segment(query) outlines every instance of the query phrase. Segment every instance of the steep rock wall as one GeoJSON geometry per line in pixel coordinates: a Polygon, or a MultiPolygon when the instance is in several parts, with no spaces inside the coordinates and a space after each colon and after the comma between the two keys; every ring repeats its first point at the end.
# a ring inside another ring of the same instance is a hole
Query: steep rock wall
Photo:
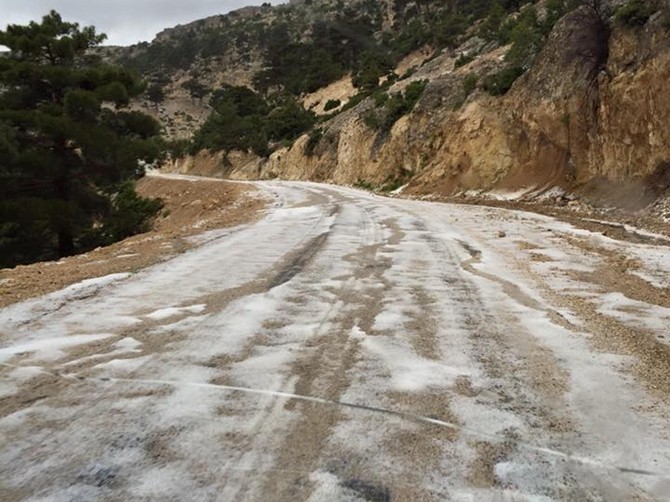
{"type": "Polygon", "coordinates": [[[463,78],[470,73],[489,74],[501,69],[505,48],[491,50],[464,67],[454,69],[454,59],[445,54],[426,64],[411,78],[398,82],[390,91],[399,91],[412,80],[425,78],[430,81],[414,112],[400,119],[387,134],[369,129],[362,118],[374,105],[371,98],[334,118],[324,126],[324,135],[308,155],[308,136],[300,137],[291,148],[277,151],[266,161],[254,161],[242,154],[230,160],[223,174],[236,179],[266,178],[305,179],[351,184],[363,181],[378,185],[400,179],[412,179],[408,189],[415,193],[437,193],[451,194],[466,190],[537,189],[561,186],[572,190],[600,183],[625,183],[664,179],[662,171],[670,164],[670,94],[666,88],[670,78],[670,32],[659,15],[651,19],[642,29],[613,25],[612,30],[586,9],[571,13],[558,23],[532,68],[501,98],[491,97],[480,89],[468,97],[463,94],[463,78]]]}

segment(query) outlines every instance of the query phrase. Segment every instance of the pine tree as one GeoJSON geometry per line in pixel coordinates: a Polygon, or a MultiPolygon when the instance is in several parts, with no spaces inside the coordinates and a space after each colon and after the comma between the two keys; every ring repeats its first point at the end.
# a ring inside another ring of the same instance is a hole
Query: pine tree
{"type": "MultiPolygon", "coordinates": [[[[0,265],[4,266],[72,254],[83,249],[123,237],[106,227],[107,218],[120,216],[114,202],[121,190],[128,192],[127,181],[143,175],[143,163],[155,160],[161,152],[156,141],[160,126],[154,119],[141,113],[126,110],[130,99],[142,93],[145,87],[135,74],[125,69],[104,64],[88,51],[106,39],[92,27],[80,28],[78,24],[64,22],[58,13],[52,11],[39,22],[24,25],[10,25],[0,33],[0,44],[9,48],[9,54],[0,58],[0,211],[0,265]]],[[[159,206],[153,204],[146,217],[159,206]]]]}

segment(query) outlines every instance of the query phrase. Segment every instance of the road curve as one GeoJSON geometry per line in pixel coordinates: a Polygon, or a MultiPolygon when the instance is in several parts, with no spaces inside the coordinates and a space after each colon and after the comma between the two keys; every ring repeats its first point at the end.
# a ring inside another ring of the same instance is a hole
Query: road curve
{"type": "Polygon", "coordinates": [[[507,210],[382,198],[359,190],[309,183],[260,182],[255,184],[270,201],[264,217],[254,224],[198,235],[195,247],[169,260],[132,274],[118,274],[74,285],[66,290],[0,310],[0,438],[0,500],[465,500],[667,500],[670,493],[669,356],[668,347],[670,264],[667,244],[660,235],[638,244],[608,238],[543,216],[507,210]],[[625,273],[628,281],[605,280],[609,266],[618,256],[637,264],[625,273]]]}

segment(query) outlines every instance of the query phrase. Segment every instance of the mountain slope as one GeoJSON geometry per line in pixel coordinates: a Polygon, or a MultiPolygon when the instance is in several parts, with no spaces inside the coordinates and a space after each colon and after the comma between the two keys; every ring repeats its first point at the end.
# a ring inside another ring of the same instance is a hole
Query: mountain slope
{"type": "MultiPolygon", "coordinates": [[[[492,0],[382,0],[327,0],[315,1],[292,1],[278,6],[247,7],[225,15],[215,16],[162,31],[153,42],[108,51],[109,58],[141,71],[157,92],[149,93],[144,106],[162,118],[170,137],[185,137],[203,122],[203,114],[208,110],[206,97],[224,85],[251,86],[265,94],[285,92],[298,96],[313,92],[351,74],[355,86],[360,89],[375,88],[380,77],[392,75],[393,68],[407,55],[427,45],[435,49],[453,49],[473,25],[485,18],[492,0]],[[187,116],[180,111],[185,107],[187,116]]],[[[507,12],[514,12],[522,2],[518,0],[500,0],[507,12]]]]}
{"type": "MultiPolygon", "coordinates": [[[[552,189],[554,195],[577,189],[599,201],[640,208],[666,193],[670,184],[670,133],[664,125],[670,113],[670,100],[663,87],[670,76],[670,39],[667,1],[580,2],[588,4],[570,11],[551,29],[555,20],[574,3],[548,0],[537,2],[505,2],[498,15],[490,2],[471,2],[465,11],[462,2],[291,2],[288,6],[249,8],[238,14],[214,18],[166,32],[157,38],[158,45],[183,40],[186,33],[206,41],[216,26],[231,26],[237,49],[228,49],[224,58],[206,58],[201,51],[186,70],[177,70],[171,84],[173,90],[195,76],[206,87],[226,83],[250,85],[267,92],[278,89],[291,92],[321,112],[329,97],[341,99],[332,116],[323,116],[313,130],[289,145],[274,144],[269,159],[242,152],[205,153],[177,160],[173,169],[205,171],[242,179],[274,177],[321,180],[390,189],[409,183],[409,192],[450,194],[485,190],[539,193],[552,189]],[[273,63],[274,51],[294,48],[327,51],[322,65],[307,58],[294,67],[281,58],[273,63]],[[324,46],[328,33],[350,33],[357,23],[368,27],[359,31],[361,46],[346,63],[342,50],[353,38],[342,37],[341,45],[324,46]],[[332,62],[334,72],[320,74],[322,90],[290,73],[295,68],[326,70],[332,62]],[[400,64],[403,57],[423,47],[426,54],[410,72],[400,64]],[[402,92],[419,82],[427,85],[410,107],[402,92]],[[386,57],[386,68],[369,62],[372,56],[386,57]],[[353,83],[358,84],[356,97],[340,91],[353,83]],[[374,84],[369,91],[362,83],[372,70],[374,84]],[[452,32],[447,29],[461,19],[469,21],[452,32]],[[344,24],[342,13],[356,15],[344,24]],[[422,28],[410,38],[417,23],[422,28]]],[[[137,50],[158,51],[152,46],[137,50]]]]}

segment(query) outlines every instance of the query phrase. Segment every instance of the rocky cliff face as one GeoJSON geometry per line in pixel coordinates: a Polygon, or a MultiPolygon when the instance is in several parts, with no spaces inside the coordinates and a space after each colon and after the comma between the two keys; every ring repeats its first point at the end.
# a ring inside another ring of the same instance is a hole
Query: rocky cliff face
{"type": "Polygon", "coordinates": [[[622,29],[615,30],[610,40],[610,55],[605,70],[599,75],[597,93],[599,104],[596,117],[601,133],[592,135],[593,147],[590,152],[589,161],[592,172],[617,180],[649,175],[670,159],[670,130],[667,126],[670,115],[670,95],[667,84],[670,80],[670,38],[668,28],[658,18],[641,30],[622,29]]]}
{"type": "Polygon", "coordinates": [[[497,70],[506,47],[489,52],[463,67],[454,70],[454,60],[448,55],[440,56],[420,69],[413,78],[397,83],[390,91],[400,90],[412,80],[426,79],[430,81],[414,112],[398,121],[387,135],[371,130],[361,119],[374,104],[369,99],[330,121],[311,155],[306,154],[309,137],[303,136],[290,148],[275,152],[269,160],[234,162],[225,172],[234,179],[260,178],[309,179],[353,184],[364,181],[379,186],[390,181],[411,179],[408,189],[415,193],[454,193],[471,190],[537,191],[558,186],[568,189],[581,188],[597,195],[601,187],[625,182],[645,200],[645,191],[658,190],[670,160],[670,95],[665,87],[670,80],[670,34],[659,15],[640,29],[614,25],[611,30],[587,10],[577,10],[562,20],[556,27],[532,69],[517,82],[506,96],[497,99],[478,89],[463,102],[463,79],[470,73],[486,74],[497,70]],[[646,181],[656,179],[656,189],[646,181]]]}
{"type": "Polygon", "coordinates": [[[422,66],[412,77],[398,82],[388,92],[399,92],[414,80],[424,79],[430,82],[413,112],[397,121],[389,133],[372,130],[363,119],[375,105],[371,97],[324,124],[321,139],[308,147],[309,136],[300,137],[290,148],[278,150],[267,161],[240,154],[229,154],[225,161],[209,156],[182,161],[181,169],[201,169],[202,165],[236,179],[271,178],[320,180],[349,184],[363,183],[379,187],[409,183],[407,190],[413,193],[438,193],[448,195],[470,191],[524,191],[537,194],[558,187],[600,197],[618,198],[633,206],[644,205],[670,187],[670,93],[666,92],[670,76],[670,31],[662,14],[654,15],[643,27],[629,27],[617,22],[605,23],[585,7],[566,16],[556,25],[547,43],[530,70],[502,97],[493,97],[479,88],[465,97],[463,81],[474,72],[482,78],[499,70],[507,48],[486,48],[484,41],[470,40],[464,48],[440,55],[422,66]],[[472,50],[482,54],[469,64],[455,68],[453,55],[472,50]]]}

